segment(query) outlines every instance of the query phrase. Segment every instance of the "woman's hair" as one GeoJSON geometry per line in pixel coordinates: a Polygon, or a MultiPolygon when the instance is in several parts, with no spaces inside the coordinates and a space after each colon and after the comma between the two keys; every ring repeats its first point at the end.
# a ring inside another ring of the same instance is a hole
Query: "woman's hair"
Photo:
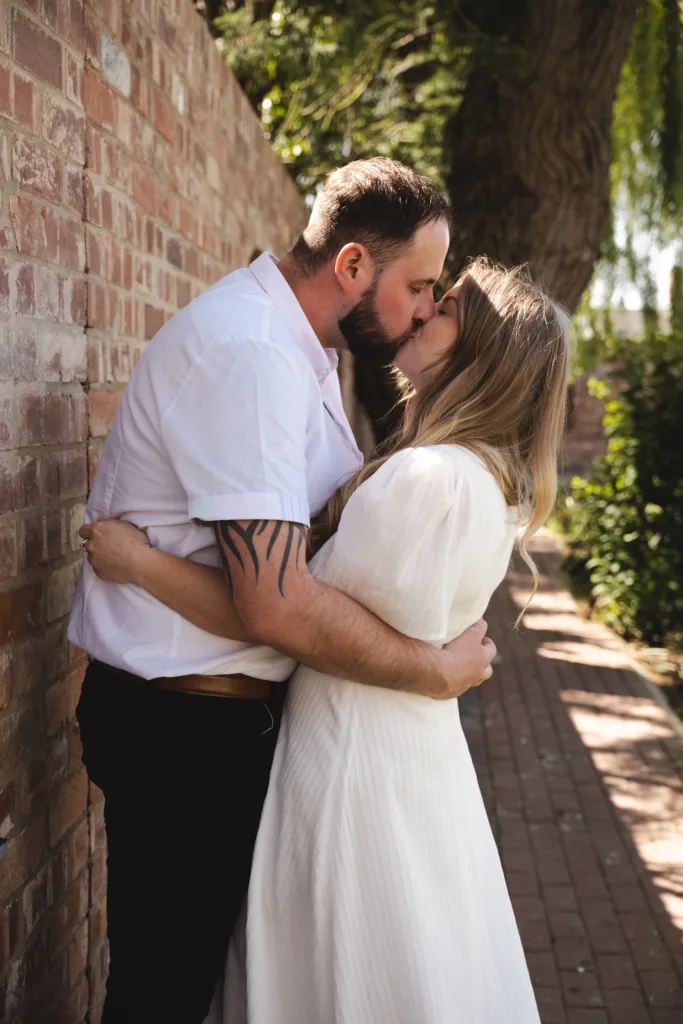
{"type": "Polygon", "coordinates": [[[473,260],[458,278],[457,306],[459,329],[457,340],[434,379],[418,393],[400,376],[405,412],[402,424],[380,451],[336,491],[311,527],[310,548],[315,551],[336,531],[344,506],[354,491],[395,453],[406,448],[446,444],[463,446],[481,458],[498,482],[508,506],[519,509],[519,549],[537,584],[538,572],[528,552],[528,542],[553,510],[557,489],[557,460],[565,426],[567,385],[570,360],[567,312],[532,282],[524,268],[506,269],[482,257],[473,260]]]}

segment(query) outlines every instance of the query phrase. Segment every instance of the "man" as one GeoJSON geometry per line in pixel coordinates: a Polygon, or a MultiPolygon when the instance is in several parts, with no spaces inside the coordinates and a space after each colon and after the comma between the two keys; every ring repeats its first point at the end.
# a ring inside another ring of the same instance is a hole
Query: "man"
{"type": "Polygon", "coordinates": [[[433,313],[432,287],[440,275],[449,242],[445,202],[431,183],[396,162],[380,159],[354,163],[332,174],[319,195],[305,233],[281,264],[265,253],[248,268],[227,276],[169,320],[145,352],[126,389],[88,503],[88,519],[122,517],[144,528],[153,544],[182,556],[217,564],[220,546],[237,613],[256,645],[225,640],[198,629],[134,586],[106,584],[85,564],[71,620],[70,638],[92,655],[78,710],[86,767],[103,791],[109,854],[108,919],[111,959],[103,1024],[150,1022],[200,1024],[206,1013],[246,885],[277,732],[278,678],[264,644],[324,672],[372,685],[411,690],[441,698],[457,695],[489,675],[494,648],[477,626],[441,652],[401,635],[345,595],[315,582],[305,569],[304,542],[310,519],[362,460],[341,405],[334,349],[348,347],[359,357],[387,364],[404,341],[433,313]]]}

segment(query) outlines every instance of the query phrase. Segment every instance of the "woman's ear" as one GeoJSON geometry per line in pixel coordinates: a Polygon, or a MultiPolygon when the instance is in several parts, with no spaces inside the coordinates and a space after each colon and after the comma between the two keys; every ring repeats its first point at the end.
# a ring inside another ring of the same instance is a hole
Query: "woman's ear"
{"type": "Polygon", "coordinates": [[[354,304],[364,295],[371,286],[374,280],[375,272],[374,262],[365,247],[358,243],[347,243],[337,254],[334,267],[335,276],[347,299],[354,304]]]}

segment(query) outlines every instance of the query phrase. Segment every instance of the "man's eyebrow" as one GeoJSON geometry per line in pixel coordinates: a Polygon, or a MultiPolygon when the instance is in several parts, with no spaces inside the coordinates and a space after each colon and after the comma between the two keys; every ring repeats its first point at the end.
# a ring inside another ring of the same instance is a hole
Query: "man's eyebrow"
{"type": "Polygon", "coordinates": [[[427,284],[432,285],[436,283],[436,279],[432,278],[426,278],[424,279],[418,279],[412,282],[414,284],[423,284],[423,285],[427,284]]]}

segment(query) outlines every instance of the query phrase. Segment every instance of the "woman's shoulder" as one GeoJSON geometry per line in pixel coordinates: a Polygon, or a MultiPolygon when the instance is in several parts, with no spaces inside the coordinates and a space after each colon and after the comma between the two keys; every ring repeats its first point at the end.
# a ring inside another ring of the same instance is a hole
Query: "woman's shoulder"
{"type": "Polygon", "coordinates": [[[385,471],[385,476],[399,476],[425,480],[433,479],[445,482],[468,481],[473,483],[478,480],[497,485],[493,476],[483,460],[471,450],[461,445],[449,444],[440,444],[421,447],[404,449],[390,456],[379,472],[385,471]]]}
{"type": "Polygon", "coordinates": [[[468,494],[486,493],[492,498],[496,492],[502,497],[498,484],[482,460],[468,449],[461,446],[444,444],[403,449],[391,455],[383,464],[355,493],[362,504],[391,498],[394,503],[399,502],[406,506],[418,503],[424,510],[429,504],[435,509],[444,509],[468,494]]]}

